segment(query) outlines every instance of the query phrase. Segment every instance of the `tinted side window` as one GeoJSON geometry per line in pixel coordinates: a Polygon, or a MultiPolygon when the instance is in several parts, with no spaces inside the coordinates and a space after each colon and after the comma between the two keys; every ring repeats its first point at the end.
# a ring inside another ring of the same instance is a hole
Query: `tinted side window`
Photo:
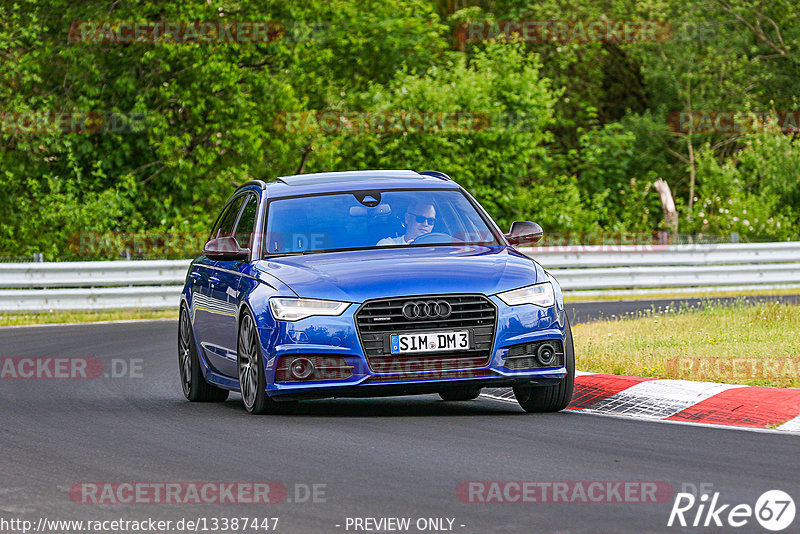
{"type": "Polygon", "coordinates": [[[230,208],[228,204],[223,210],[221,214],[218,216],[210,233],[208,240],[212,240],[217,236],[220,226],[225,218],[226,215],[230,208]]]}
{"type": "Polygon", "coordinates": [[[234,236],[240,247],[245,248],[252,248],[251,239],[254,229],[256,219],[258,202],[254,195],[247,195],[245,205],[243,209],[237,225],[234,236]]]}
{"type": "Polygon", "coordinates": [[[240,196],[229,205],[218,220],[217,224],[211,234],[210,239],[213,239],[232,235],[234,226],[242,204],[244,200],[245,196],[240,196]]]}

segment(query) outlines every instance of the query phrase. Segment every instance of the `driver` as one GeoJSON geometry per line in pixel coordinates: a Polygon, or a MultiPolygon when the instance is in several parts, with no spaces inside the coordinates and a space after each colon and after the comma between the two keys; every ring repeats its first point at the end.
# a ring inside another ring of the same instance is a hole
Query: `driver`
{"type": "Polygon", "coordinates": [[[388,237],[380,240],[377,245],[393,245],[407,244],[422,235],[432,232],[435,224],[436,211],[432,204],[422,202],[418,202],[409,206],[406,211],[404,221],[405,233],[397,237],[388,237]]]}

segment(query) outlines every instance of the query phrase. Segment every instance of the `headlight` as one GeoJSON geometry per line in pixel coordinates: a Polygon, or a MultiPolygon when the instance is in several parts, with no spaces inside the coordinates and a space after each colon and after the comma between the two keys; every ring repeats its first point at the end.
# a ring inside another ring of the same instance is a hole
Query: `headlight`
{"type": "Polygon", "coordinates": [[[509,306],[513,306],[525,304],[532,304],[544,308],[552,307],[555,303],[555,298],[553,286],[550,282],[545,282],[497,294],[497,297],[509,306]]]}
{"type": "Polygon", "coordinates": [[[269,299],[270,310],[273,316],[276,320],[289,321],[294,321],[313,316],[339,316],[351,303],[345,302],[311,299],[274,297],[269,299]]]}

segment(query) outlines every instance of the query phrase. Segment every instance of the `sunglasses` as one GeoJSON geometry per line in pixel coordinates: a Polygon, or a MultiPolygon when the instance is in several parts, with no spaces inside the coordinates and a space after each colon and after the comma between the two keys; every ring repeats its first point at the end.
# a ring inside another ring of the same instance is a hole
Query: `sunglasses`
{"type": "Polygon", "coordinates": [[[423,224],[427,222],[428,225],[433,226],[435,225],[435,221],[436,221],[435,217],[427,217],[419,215],[409,212],[408,214],[414,217],[416,222],[420,224],[423,224]]]}

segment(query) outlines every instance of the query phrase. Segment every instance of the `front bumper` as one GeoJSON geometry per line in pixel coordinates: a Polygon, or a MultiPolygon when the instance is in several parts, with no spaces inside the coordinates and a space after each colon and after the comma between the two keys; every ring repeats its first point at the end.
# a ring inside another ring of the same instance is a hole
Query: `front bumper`
{"type": "MultiPolygon", "coordinates": [[[[451,389],[548,385],[564,379],[568,375],[562,359],[558,366],[532,369],[514,369],[509,367],[505,359],[511,346],[527,343],[546,341],[560,342],[563,348],[565,329],[565,316],[562,302],[544,310],[533,305],[509,306],[496,297],[488,297],[498,310],[494,338],[489,363],[475,367],[441,368],[420,366],[383,373],[371,370],[361,345],[354,316],[359,305],[353,304],[338,317],[313,317],[293,322],[278,322],[274,328],[265,328],[260,332],[265,358],[268,394],[276,400],[335,397],[363,397],[435,393],[451,389]],[[343,358],[352,369],[352,375],[345,379],[289,382],[275,382],[276,366],[281,356],[293,355],[333,356],[343,358]]],[[[416,360],[425,360],[423,354],[416,360]]]]}

